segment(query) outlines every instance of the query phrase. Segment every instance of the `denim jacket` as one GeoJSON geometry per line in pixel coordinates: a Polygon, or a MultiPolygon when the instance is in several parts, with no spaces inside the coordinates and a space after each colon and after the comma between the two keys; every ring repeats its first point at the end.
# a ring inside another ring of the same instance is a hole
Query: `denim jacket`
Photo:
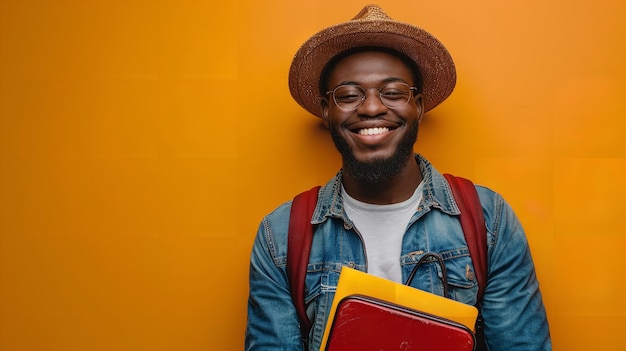
{"type": "MultiPolygon", "coordinates": [[[[530,350],[551,350],[551,343],[546,315],[528,244],[523,229],[513,211],[500,195],[484,187],[476,186],[483,208],[487,230],[488,254],[488,281],[481,304],[487,345],[491,351],[530,350]]],[[[250,287],[245,345],[245,350],[303,350],[303,340],[300,333],[298,316],[291,298],[286,270],[288,224],[291,202],[287,202],[262,219],[252,250],[249,281],[250,287]]],[[[478,288],[473,266],[458,218],[459,211],[445,178],[420,155],[415,155],[422,173],[424,185],[421,203],[409,223],[404,235],[400,260],[404,282],[416,263],[425,253],[438,253],[443,259],[448,277],[448,297],[475,306],[478,288]]],[[[307,312],[313,324],[308,340],[310,350],[319,350],[342,265],[367,272],[368,262],[361,236],[345,213],[341,193],[341,171],[336,176],[320,189],[318,202],[312,220],[317,226],[314,235],[306,280],[306,296],[307,312]]],[[[411,284],[415,288],[441,295],[443,291],[441,266],[435,262],[421,265],[411,284]]]]}

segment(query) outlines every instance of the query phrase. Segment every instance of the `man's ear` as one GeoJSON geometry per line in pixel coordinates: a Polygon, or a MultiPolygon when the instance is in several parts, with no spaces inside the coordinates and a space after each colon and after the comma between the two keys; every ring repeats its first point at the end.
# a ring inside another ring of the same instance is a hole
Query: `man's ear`
{"type": "Polygon", "coordinates": [[[414,99],[417,106],[418,114],[418,120],[420,123],[424,113],[423,98],[421,93],[416,95],[414,99]]]}
{"type": "Polygon", "coordinates": [[[322,118],[323,125],[328,129],[330,125],[329,120],[329,105],[328,98],[326,97],[322,97],[320,102],[320,106],[322,114],[321,118],[322,118]]]}

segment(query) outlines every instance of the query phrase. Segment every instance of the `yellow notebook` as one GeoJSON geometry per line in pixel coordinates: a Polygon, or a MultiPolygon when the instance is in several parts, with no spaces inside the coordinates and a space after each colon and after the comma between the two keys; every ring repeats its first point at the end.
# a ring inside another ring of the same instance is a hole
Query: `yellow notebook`
{"type": "Polygon", "coordinates": [[[322,350],[325,348],[338,304],[345,297],[356,294],[368,296],[448,319],[461,324],[474,331],[478,311],[475,307],[431,293],[375,276],[343,266],[341,273],[322,341],[322,350]]]}

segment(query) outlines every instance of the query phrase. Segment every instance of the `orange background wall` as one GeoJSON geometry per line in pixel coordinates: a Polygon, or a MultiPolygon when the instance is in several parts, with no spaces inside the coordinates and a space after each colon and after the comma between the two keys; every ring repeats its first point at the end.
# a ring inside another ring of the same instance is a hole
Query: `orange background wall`
{"type": "MultiPolygon", "coordinates": [[[[292,102],[287,87],[288,63],[299,45],[318,29],[351,18],[365,4],[361,1],[270,1],[0,0],[0,350],[241,350],[246,316],[248,255],[260,217],[301,190],[326,181],[339,167],[339,158],[320,123],[292,102]]],[[[620,0],[422,1],[379,1],[391,17],[423,26],[444,42],[457,62],[459,85],[449,100],[426,116],[416,148],[441,170],[467,176],[502,193],[515,208],[527,230],[547,306],[556,350],[615,350],[620,348],[626,317],[624,250],[626,246],[626,189],[622,178],[626,172],[625,117],[626,7],[620,0]]]]}

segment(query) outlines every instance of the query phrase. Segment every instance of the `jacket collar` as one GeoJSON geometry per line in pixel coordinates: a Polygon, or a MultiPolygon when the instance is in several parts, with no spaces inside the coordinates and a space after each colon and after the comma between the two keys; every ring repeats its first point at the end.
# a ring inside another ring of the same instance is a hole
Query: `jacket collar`
{"type": "MultiPolygon", "coordinates": [[[[455,202],[449,185],[442,174],[437,171],[422,155],[414,154],[419,166],[422,174],[424,186],[422,196],[422,206],[436,208],[448,214],[455,215],[459,214],[460,212],[455,202]]],[[[342,171],[340,170],[327,184],[320,189],[319,198],[312,220],[312,224],[318,224],[323,222],[328,218],[340,218],[345,220],[346,217],[343,208],[343,200],[341,194],[341,185],[342,171]]]]}

